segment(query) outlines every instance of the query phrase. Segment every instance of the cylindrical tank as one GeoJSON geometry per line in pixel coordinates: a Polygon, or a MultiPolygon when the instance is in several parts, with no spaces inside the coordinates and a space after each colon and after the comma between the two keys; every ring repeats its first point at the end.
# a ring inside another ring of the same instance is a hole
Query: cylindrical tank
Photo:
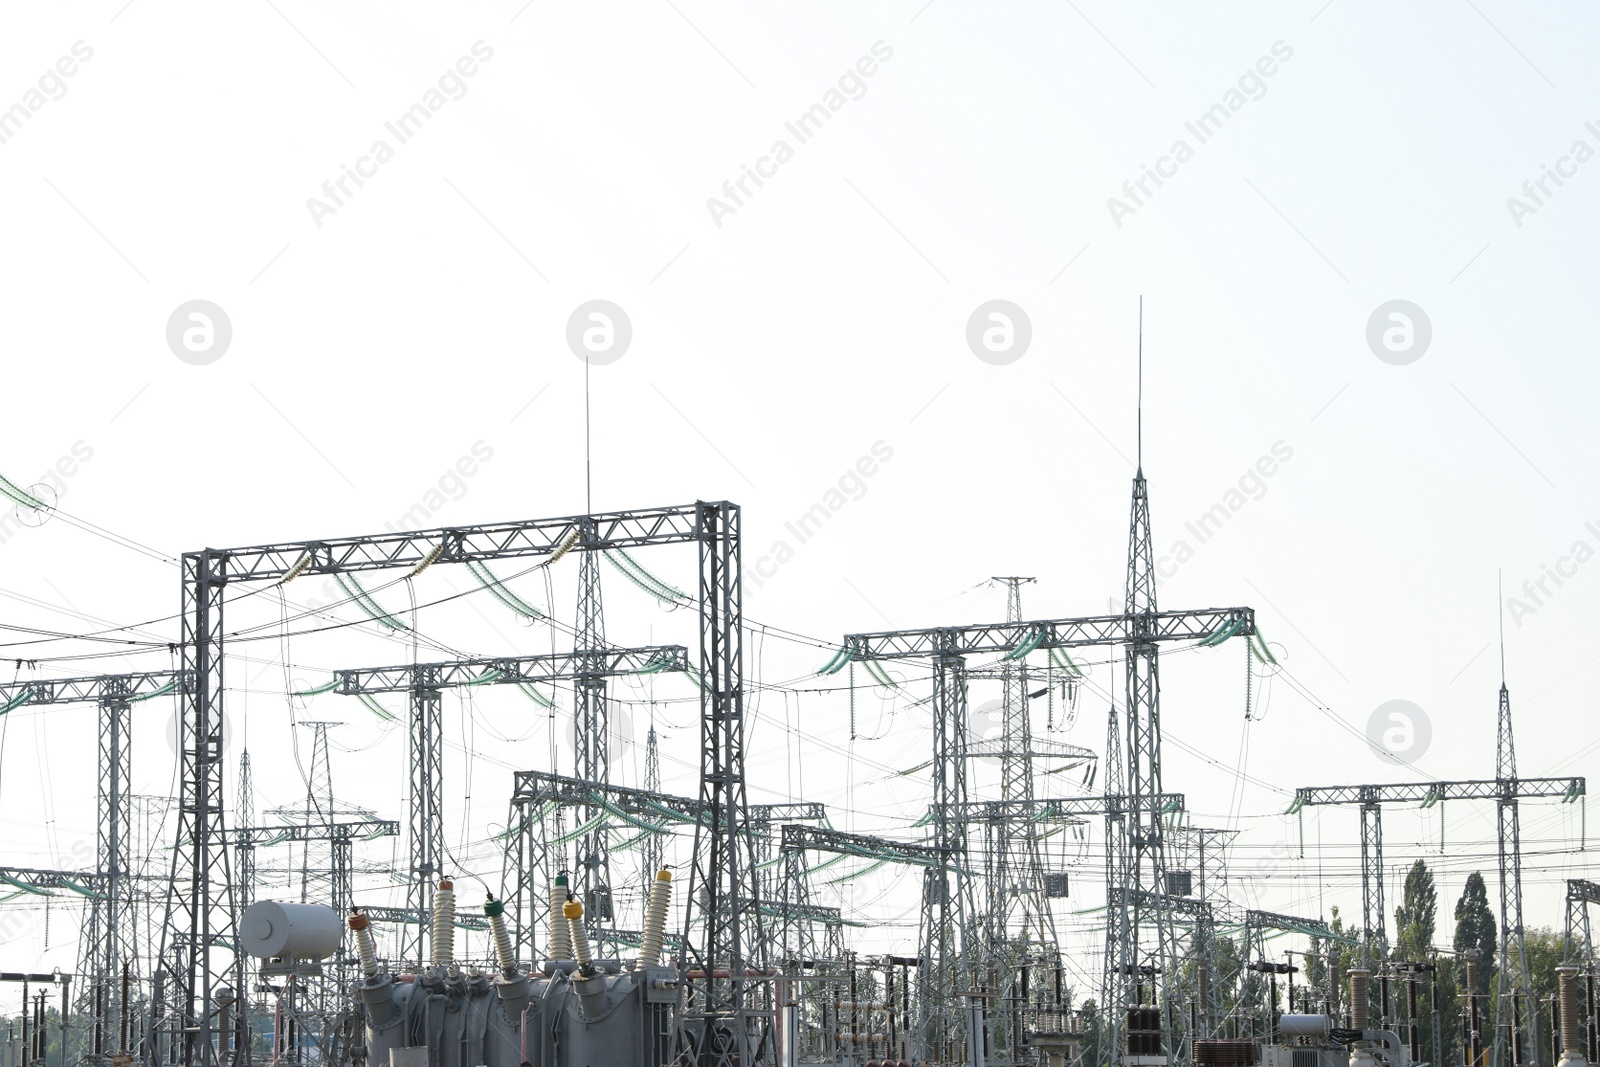
{"type": "Polygon", "coordinates": [[[263,959],[286,958],[309,960],[324,959],[334,954],[342,939],[343,925],[338,914],[328,906],[263,900],[252,905],[244,913],[240,925],[242,948],[252,956],[263,959]]]}
{"type": "Polygon", "coordinates": [[[1299,1037],[1319,1039],[1327,1039],[1331,1029],[1331,1021],[1327,1015],[1317,1014],[1284,1014],[1279,1017],[1279,1032],[1282,1037],[1299,1037]]]}

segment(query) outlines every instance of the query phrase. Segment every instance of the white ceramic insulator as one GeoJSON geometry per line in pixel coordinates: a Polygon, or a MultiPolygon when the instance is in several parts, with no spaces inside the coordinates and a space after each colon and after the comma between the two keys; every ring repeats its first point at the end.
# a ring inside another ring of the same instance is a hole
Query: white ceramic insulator
{"type": "Polygon", "coordinates": [[[433,921],[432,962],[436,967],[454,963],[455,911],[455,896],[452,888],[441,886],[436,893],[433,921]]]}
{"type": "Polygon", "coordinates": [[[488,917],[498,961],[503,972],[509,976],[515,972],[516,964],[514,947],[512,939],[508,932],[503,914],[496,914],[488,917]]]}
{"type": "Polygon", "coordinates": [[[563,909],[567,899],[567,886],[559,884],[552,886],[550,900],[551,933],[550,948],[550,958],[554,960],[565,960],[572,959],[572,944],[569,925],[563,913],[563,909]]]}
{"type": "Polygon", "coordinates": [[[583,927],[581,918],[567,919],[572,943],[573,957],[579,964],[582,969],[590,966],[592,962],[590,947],[586,933],[583,927]]]}
{"type": "Polygon", "coordinates": [[[638,960],[638,966],[657,965],[660,959],[671,895],[671,880],[658,877],[651,885],[644,931],[643,929],[638,960]]]}
{"type": "Polygon", "coordinates": [[[375,943],[370,928],[364,927],[356,931],[357,949],[363,974],[367,978],[375,978],[379,972],[375,943]]]}

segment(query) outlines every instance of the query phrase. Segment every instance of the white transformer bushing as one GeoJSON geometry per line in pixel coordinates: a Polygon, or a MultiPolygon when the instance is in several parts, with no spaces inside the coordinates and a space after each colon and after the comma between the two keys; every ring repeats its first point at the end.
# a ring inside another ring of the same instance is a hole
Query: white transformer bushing
{"type": "Polygon", "coordinates": [[[319,960],[333,956],[342,941],[344,925],[337,913],[325,905],[278,902],[268,900],[255,903],[245,911],[240,924],[242,948],[252,956],[263,959],[319,960]]]}

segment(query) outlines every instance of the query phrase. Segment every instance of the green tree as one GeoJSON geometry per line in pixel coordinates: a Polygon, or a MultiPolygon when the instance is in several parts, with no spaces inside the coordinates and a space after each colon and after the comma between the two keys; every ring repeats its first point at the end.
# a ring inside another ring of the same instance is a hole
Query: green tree
{"type": "Polygon", "coordinates": [[[1437,907],[1437,894],[1433,875],[1421,858],[1414,862],[1405,879],[1401,904],[1396,911],[1397,941],[1396,948],[1401,960],[1425,961],[1432,945],[1436,929],[1437,907]]]}
{"type": "Polygon", "coordinates": [[[1088,1067],[1096,1067],[1104,1062],[1101,1055],[1103,1027],[1095,999],[1086,998],[1080,1004],[1078,1010],[1080,1014],[1083,1037],[1080,1048],[1082,1064],[1088,1067]]]}
{"type": "MultiPolygon", "coordinates": [[[[1437,908],[1437,892],[1433,875],[1423,860],[1417,859],[1408,872],[1403,886],[1402,901],[1395,914],[1397,932],[1396,959],[1425,964],[1430,960],[1436,928],[1437,908]]],[[[1419,990],[1419,1004],[1421,1044],[1425,1056],[1431,1054],[1433,1039],[1433,1023],[1423,985],[1419,990]]],[[[1441,996],[1441,1049],[1447,1046],[1443,1036],[1454,1032],[1441,996]]],[[[1441,985],[1441,993],[1447,992],[1446,986],[1441,985]]]]}
{"type": "Polygon", "coordinates": [[[1481,873],[1475,871],[1469,875],[1463,892],[1455,907],[1456,923],[1453,946],[1458,953],[1476,949],[1480,954],[1477,970],[1477,987],[1474,991],[1481,994],[1491,994],[1494,988],[1493,979],[1496,968],[1497,934],[1497,922],[1489,904],[1485,882],[1481,873]]]}

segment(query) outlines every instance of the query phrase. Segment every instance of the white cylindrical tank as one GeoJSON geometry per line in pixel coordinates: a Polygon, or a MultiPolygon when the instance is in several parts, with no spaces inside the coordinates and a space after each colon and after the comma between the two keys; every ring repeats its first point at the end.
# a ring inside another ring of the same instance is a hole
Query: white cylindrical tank
{"type": "Polygon", "coordinates": [[[240,923],[241,945],[252,956],[263,959],[284,958],[315,960],[327,958],[337,950],[343,936],[343,923],[333,909],[323,905],[267,901],[256,902],[246,910],[240,923]]]}

